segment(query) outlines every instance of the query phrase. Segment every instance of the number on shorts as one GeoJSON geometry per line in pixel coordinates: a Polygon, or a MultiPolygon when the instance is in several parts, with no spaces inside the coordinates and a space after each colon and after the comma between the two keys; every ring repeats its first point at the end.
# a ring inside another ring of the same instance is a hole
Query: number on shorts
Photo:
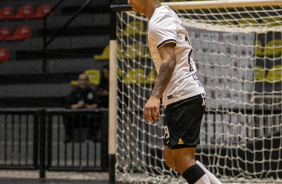
{"type": "Polygon", "coordinates": [[[168,127],[166,126],[164,126],[164,135],[165,139],[168,139],[170,137],[168,127]]]}

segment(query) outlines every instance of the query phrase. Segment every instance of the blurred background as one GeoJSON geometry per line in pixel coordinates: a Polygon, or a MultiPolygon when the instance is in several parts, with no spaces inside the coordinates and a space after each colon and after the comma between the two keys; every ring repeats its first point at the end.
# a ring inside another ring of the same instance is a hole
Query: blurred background
{"type": "MultiPolygon", "coordinates": [[[[109,61],[110,17],[110,4],[126,3],[126,0],[45,0],[41,1],[35,0],[0,0],[0,7],[0,178],[13,178],[17,177],[24,178],[45,178],[45,171],[107,171],[108,167],[107,139],[107,121],[108,112],[106,103],[99,99],[94,102],[89,102],[94,107],[89,109],[87,104],[78,109],[71,110],[71,102],[66,102],[72,91],[80,87],[78,76],[82,73],[88,77],[91,93],[87,94],[85,98],[95,99],[100,91],[99,86],[107,88],[108,84],[103,69],[108,67],[109,61]],[[31,176],[27,171],[35,171],[31,176]],[[95,128],[95,133],[88,130],[95,128]],[[106,135],[101,140],[101,134],[106,135]],[[21,170],[26,172],[20,174],[21,170]]],[[[0,180],[1,184],[11,180],[0,180]]],[[[57,174],[56,179],[65,174],[57,174]]]]}
{"type": "MultiPolygon", "coordinates": [[[[28,0],[24,1],[20,0],[2,0],[0,3],[0,50],[0,107],[63,107],[66,98],[73,86],[78,85],[72,80],[77,80],[78,74],[93,69],[100,71],[103,65],[108,64],[108,57],[97,57],[95,60],[95,55],[101,55],[104,49],[109,43],[110,21],[110,15],[109,0],[100,1],[96,0],[87,1],[83,0],[70,0],[64,1],[52,0],[44,1],[28,0]],[[49,16],[44,19],[44,16],[54,7],[54,11],[49,16]],[[47,52],[43,52],[45,48],[47,52]]],[[[93,89],[98,85],[99,81],[92,84],[93,89]]],[[[99,76],[91,76],[94,78],[99,76]]],[[[120,3],[116,1],[114,3],[120,3]]]]}

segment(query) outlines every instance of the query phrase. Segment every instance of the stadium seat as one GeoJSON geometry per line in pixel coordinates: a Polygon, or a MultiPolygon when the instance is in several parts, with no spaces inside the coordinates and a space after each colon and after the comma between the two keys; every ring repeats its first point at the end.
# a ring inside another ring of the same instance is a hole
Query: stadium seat
{"type": "MultiPolygon", "coordinates": [[[[43,5],[39,7],[36,12],[33,18],[38,19],[44,18],[45,15],[49,12],[50,12],[50,10],[54,7],[51,5],[43,5]]],[[[49,16],[53,16],[53,11],[52,13],[51,12],[49,16]]]]}
{"type": "Polygon", "coordinates": [[[254,18],[250,17],[244,17],[244,19],[239,20],[238,23],[240,26],[245,27],[253,26],[258,24],[258,23],[254,18]]]}
{"type": "Polygon", "coordinates": [[[147,76],[146,81],[145,83],[148,84],[153,84],[155,82],[156,78],[156,71],[155,70],[151,70],[147,76]]]}
{"type": "Polygon", "coordinates": [[[146,31],[144,25],[145,24],[139,21],[133,21],[129,23],[126,27],[124,31],[124,32],[119,33],[120,36],[125,36],[130,35],[128,36],[137,35],[146,35],[146,31]]]}
{"type": "Polygon", "coordinates": [[[121,69],[117,69],[117,75],[120,77],[122,77],[122,73],[121,69]]]}
{"type": "Polygon", "coordinates": [[[94,58],[96,60],[109,60],[109,57],[110,49],[108,44],[104,49],[101,55],[95,55],[94,58]]]}
{"type": "Polygon", "coordinates": [[[273,83],[274,82],[281,82],[282,80],[282,65],[275,65],[277,66],[273,66],[268,72],[266,77],[266,81],[269,82],[273,83]]]}
{"type": "Polygon", "coordinates": [[[21,40],[31,38],[32,32],[31,28],[28,26],[24,26],[17,28],[12,38],[10,39],[13,40],[21,40]]]}
{"type": "Polygon", "coordinates": [[[14,9],[11,7],[3,7],[5,8],[1,8],[0,11],[0,20],[11,19],[15,18],[14,17],[14,9]]]}
{"type": "Polygon", "coordinates": [[[27,5],[25,6],[24,6],[19,9],[18,10],[15,16],[15,19],[28,19],[33,18],[34,10],[32,6],[28,5],[27,5]]]}
{"type": "Polygon", "coordinates": [[[281,26],[281,18],[279,17],[271,17],[267,18],[264,18],[261,23],[262,24],[266,25],[270,27],[277,26],[281,26]]]}
{"type": "Polygon", "coordinates": [[[264,68],[261,66],[256,66],[254,69],[254,78],[255,82],[263,82],[264,80],[264,68]]]}
{"type": "MultiPolygon", "coordinates": [[[[101,55],[94,55],[94,60],[98,61],[101,60],[109,60],[110,49],[108,44],[104,49],[101,55]]],[[[121,56],[121,47],[118,43],[118,47],[117,52],[118,56],[121,56]]]]}
{"type": "Polygon", "coordinates": [[[78,81],[76,80],[72,80],[71,82],[71,86],[78,86],[78,81]]]}
{"type": "Polygon", "coordinates": [[[11,29],[7,27],[2,27],[4,28],[0,28],[0,41],[6,40],[10,40],[11,38],[11,29]]]}
{"type": "Polygon", "coordinates": [[[234,25],[234,21],[232,17],[225,17],[227,18],[222,18],[217,21],[216,24],[223,25],[230,25],[230,26],[234,25]]]}
{"type": "Polygon", "coordinates": [[[145,82],[145,76],[144,72],[145,73],[143,69],[133,69],[129,71],[128,72],[125,77],[124,80],[126,85],[127,84],[144,84],[145,82]]]}
{"type": "Polygon", "coordinates": [[[88,76],[90,85],[99,85],[100,81],[100,71],[96,69],[89,69],[91,70],[86,70],[84,73],[88,76]]]}
{"type": "Polygon", "coordinates": [[[128,58],[133,58],[131,59],[138,57],[140,57],[142,59],[149,58],[151,57],[150,52],[145,53],[145,49],[143,44],[139,44],[135,43],[136,44],[129,45],[129,46],[124,53],[123,57],[127,59],[128,58]]]}
{"type": "Polygon", "coordinates": [[[262,44],[260,40],[257,40],[255,46],[256,46],[255,50],[256,54],[256,56],[264,56],[264,48],[263,50],[262,44]]]}
{"type": "Polygon", "coordinates": [[[269,41],[266,46],[266,56],[281,56],[282,52],[282,40],[280,39],[274,39],[270,41],[269,41]]]}
{"type": "Polygon", "coordinates": [[[9,59],[9,51],[7,49],[3,48],[1,48],[0,51],[0,62],[4,61],[8,61],[9,59]]]}
{"type": "Polygon", "coordinates": [[[262,44],[260,40],[257,40],[256,43],[256,55],[261,57],[266,56],[272,57],[273,56],[277,56],[281,55],[282,51],[282,40],[278,39],[275,39],[270,41],[265,45],[267,46],[262,46],[262,44]]]}
{"type": "MultiPolygon", "coordinates": [[[[96,69],[91,69],[84,71],[84,75],[85,74],[88,76],[89,80],[89,84],[92,85],[99,85],[100,81],[100,71],[96,69]]],[[[71,86],[78,86],[78,81],[76,80],[72,80],[71,82],[71,86]]]]}

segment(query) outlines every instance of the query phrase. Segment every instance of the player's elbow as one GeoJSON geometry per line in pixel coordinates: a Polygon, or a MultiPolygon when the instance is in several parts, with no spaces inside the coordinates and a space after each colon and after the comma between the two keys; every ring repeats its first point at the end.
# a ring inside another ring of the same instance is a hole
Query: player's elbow
{"type": "Polygon", "coordinates": [[[163,63],[167,63],[167,67],[168,66],[170,70],[174,70],[176,63],[176,59],[172,57],[168,58],[167,57],[167,61],[166,59],[163,63]]]}

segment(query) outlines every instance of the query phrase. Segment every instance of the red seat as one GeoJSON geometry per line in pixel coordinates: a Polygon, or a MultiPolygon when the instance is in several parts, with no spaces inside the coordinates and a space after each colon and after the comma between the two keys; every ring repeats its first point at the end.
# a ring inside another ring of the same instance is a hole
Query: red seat
{"type": "Polygon", "coordinates": [[[9,51],[8,50],[4,48],[0,48],[0,62],[3,61],[8,61],[9,57],[9,51]]]}
{"type": "Polygon", "coordinates": [[[10,40],[11,38],[11,29],[7,27],[2,27],[4,28],[0,28],[0,41],[5,40],[10,40]]]}
{"type": "Polygon", "coordinates": [[[21,40],[29,38],[31,38],[32,32],[31,28],[28,26],[23,26],[18,28],[17,28],[12,38],[10,39],[13,40],[21,40]]]}
{"type": "Polygon", "coordinates": [[[0,20],[11,19],[15,18],[14,17],[14,9],[11,7],[3,7],[5,8],[1,8],[0,11],[0,20]]]}
{"type": "MultiPolygon", "coordinates": [[[[50,10],[54,7],[51,5],[43,5],[41,6],[37,9],[35,16],[33,17],[35,18],[39,18],[37,19],[44,18],[45,15],[49,12],[50,12],[50,10]]],[[[53,11],[52,13],[48,16],[52,16],[53,15],[53,11]]]]}
{"type": "Polygon", "coordinates": [[[19,9],[18,10],[15,16],[15,19],[26,19],[33,18],[33,16],[34,10],[32,6],[28,5],[24,6],[19,9]]]}

